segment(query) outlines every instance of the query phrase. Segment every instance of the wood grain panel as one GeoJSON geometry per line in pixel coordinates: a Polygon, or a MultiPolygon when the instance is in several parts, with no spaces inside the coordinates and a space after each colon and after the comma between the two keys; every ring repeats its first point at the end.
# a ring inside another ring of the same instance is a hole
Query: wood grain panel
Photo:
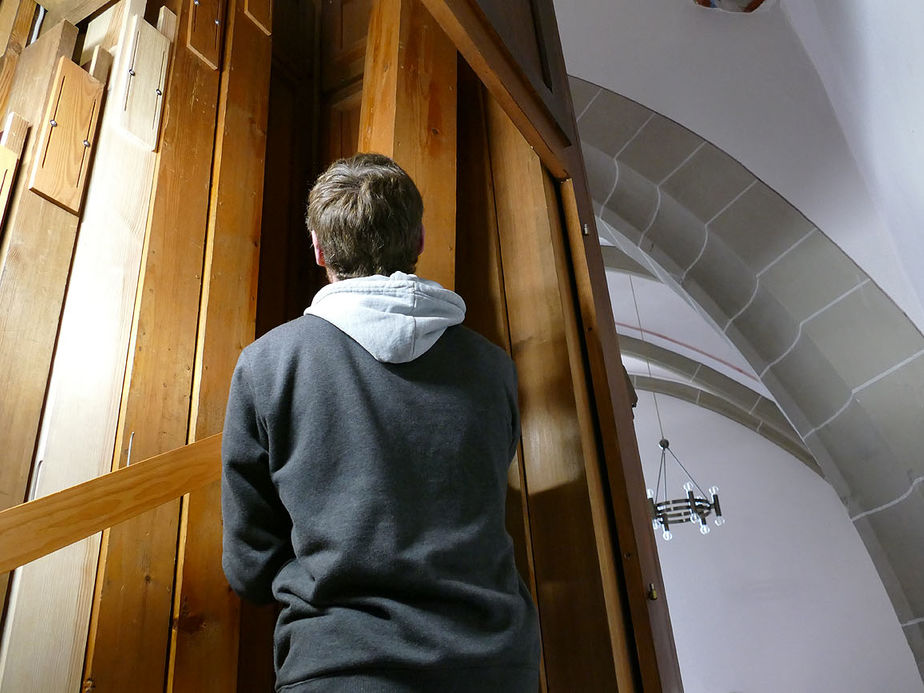
{"type": "Polygon", "coordinates": [[[321,166],[325,167],[339,158],[353,156],[358,150],[363,82],[355,82],[326,99],[322,106],[322,111],[320,132],[321,152],[321,166]]]}
{"type": "Polygon", "coordinates": [[[321,30],[322,92],[335,91],[360,78],[364,68],[366,41],[372,4],[372,0],[324,0],[321,7],[321,30]]]}
{"type": "MultiPolygon", "coordinates": [[[[0,509],[24,502],[33,459],[58,325],[77,228],[77,217],[27,190],[25,176],[19,176],[13,189],[4,230],[0,240],[0,392],[0,419],[6,423],[0,430],[0,449],[4,450],[4,462],[0,467],[0,509]]],[[[58,60],[62,55],[72,55],[77,38],[75,26],[61,23],[23,51],[10,96],[9,107],[31,122],[37,122],[40,117],[58,60]]],[[[27,170],[36,152],[35,138],[29,138],[19,165],[27,170]]],[[[6,602],[8,575],[0,577],[0,594],[6,602]]]]}
{"type": "MultiPolygon", "coordinates": [[[[202,292],[191,417],[191,435],[195,440],[219,432],[222,427],[231,375],[241,349],[254,339],[258,264],[271,51],[271,40],[244,16],[240,0],[230,0],[228,39],[224,63],[202,292]]],[[[221,569],[221,532],[219,487],[216,483],[188,496],[184,505],[185,527],[181,528],[183,547],[178,569],[172,672],[172,690],[198,693],[234,691],[237,673],[239,602],[228,586],[221,569]]]]}
{"type": "Polygon", "coordinates": [[[5,113],[10,91],[19,57],[28,39],[36,12],[37,6],[34,0],[7,0],[0,5],[0,45],[3,49],[3,53],[0,57],[0,114],[5,113]]]}
{"type": "Polygon", "coordinates": [[[188,47],[210,67],[217,70],[220,63],[222,42],[225,29],[225,8],[226,0],[187,0],[190,4],[191,19],[187,25],[187,39],[188,47]]]}
{"type": "Polygon", "coordinates": [[[244,10],[246,15],[267,35],[272,34],[272,24],[273,0],[244,0],[244,10]]]}
{"type": "MultiPolygon", "coordinates": [[[[103,113],[95,160],[73,260],[66,301],[62,315],[37,458],[41,465],[33,491],[34,498],[46,495],[110,471],[124,378],[156,156],[121,129],[119,109],[108,109],[103,113]]],[[[76,690],[81,683],[100,541],[96,535],[23,567],[19,572],[16,596],[10,605],[7,630],[9,654],[3,672],[3,685],[16,690],[76,690]],[[37,668],[28,658],[36,646],[58,653],[53,665],[37,668]]],[[[110,94],[122,94],[132,56],[125,48],[130,45],[132,22],[145,11],[145,0],[123,0],[126,10],[122,15],[110,94]]]]}
{"type": "Polygon", "coordinates": [[[103,94],[103,84],[63,55],[59,61],[54,81],[42,119],[38,127],[39,148],[31,170],[29,189],[56,203],[75,214],[79,212],[92,159],[103,94]]]}
{"type": "MultiPolygon", "coordinates": [[[[132,368],[123,399],[116,444],[115,467],[124,466],[131,445],[133,461],[173,449],[186,443],[196,339],[215,123],[217,112],[219,74],[186,49],[175,51],[167,88],[155,188],[132,340],[132,368]]],[[[112,528],[103,538],[103,557],[97,581],[94,612],[84,677],[101,691],[163,692],[171,622],[180,504],[178,499],[112,528]]],[[[190,11],[187,2],[183,6],[178,35],[185,36],[190,11]]]]}
{"type": "Polygon", "coordinates": [[[121,110],[120,123],[125,130],[133,135],[152,152],[156,148],[163,107],[171,40],[139,16],[133,20],[134,24],[130,30],[130,44],[126,49],[131,56],[123,94],[117,96],[121,110]]]}
{"type": "MultiPolygon", "coordinates": [[[[619,691],[626,692],[638,690],[635,673],[636,665],[631,624],[624,602],[628,591],[616,557],[618,546],[614,546],[613,524],[602,472],[596,410],[588,385],[588,372],[580,320],[581,314],[576,298],[574,273],[561,222],[575,223],[575,209],[570,200],[563,205],[564,218],[553,224],[551,238],[556,272],[562,296],[564,325],[585,460],[588,494],[599,563],[613,658],[619,691]]],[[[546,176],[546,197],[558,201],[555,186],[546,176]]]]}
{"type": "Polygon", "coordinates": [[[550,191],[542,163],[497,103],[490,101],[487,109],[491,159],[513,356],[519,372],[524,460],[546,669],[550,691],[591,690],[615,690],[617,686],[585,471],[585,455],[569,358],[566,330],[567,296],[556,274],[552,235],[560,232],[558,201],[550,191]]]}
{"type": "MultiPolygon", "coordinates": [[[[481,334],[510,353],[511,347],[498,233],[493,181],[486,127],[482,85],[466,63],[460,61],[459,79],[458,200],[457,211],[456,290],[466,302],[465,325],[481,334]]],[[[526,489],[522,445],[508,470],[508,485],[506,497],[506,529],[513,539],[517,566],[534,599],[538,597],[532,547],[528,500],[526,489]]],[[[544,662],[540,670],[540,690],[547,691],[544,662]]]]}
{"type": "MultiPolygon", "coordinates": [[[[481,9],[471,0],[420,0],[426,6],[457,48],[520,131],[538,153],[544,164],[556,178],[564,179],[576,164],[571,152],[577,141],[574,131],[558,108],[553,112],[543,96],[525,74],[517,59],[513,56],[481,9]]],[[[542,16],[551,16],[552,20],[542,32],[547,42],[544,50],[550,55],[560,55],[561,49],[553,12],[547,7],[542,16]]],[[[553,73],[553,79],[567,80],[562,59],[560,74],[553,73]]],[[[543,4],[551,5],[550,0],[542,0],[543,4]]]]}
{"type": "Polygon", "coordinates": [[[417,267],[418,274],[451,289],[454,285],[456,145],[456,80],[457,54],[441,29],[418,0],[376,0],[370,21],[360,122],[359,150],[383,153],[395,159],[416,182],[424,201],[425,246],[417,267]]]}
{"type": "MultiPolygon", "coordinates": [[[[85,482],[0,512],[0,573],[9,571],[173,499],[220,477],[221,466],[220,453],[222,436],[216,435],[85,482]]],[[[131,690],[139,690],[137,678],[131,690]]]]}

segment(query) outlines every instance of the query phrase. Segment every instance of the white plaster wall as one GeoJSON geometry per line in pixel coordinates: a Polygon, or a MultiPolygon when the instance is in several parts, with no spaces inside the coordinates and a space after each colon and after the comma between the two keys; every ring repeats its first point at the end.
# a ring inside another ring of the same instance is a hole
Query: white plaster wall
{"type": "MultiPolygon", "coordinates": [[[[843,128],[813,61],[803,48],[821,35],[833,44],[842,40],[836,28],[824,33],[809,15],[811,9],[793,10],[800,3],[830,9],[842,0],[797,0],[750,14],[721,13],[697,6],[690,0],[554,0],[568,73],[615,91],[677,121],[729,153],[803,212],[872,277],[920,328],[924,329],[924,276],[915,268],[922,260],[922,254],[901,257],[924,246],[920,228],[923,219],[907,200],[924,205],[924,194],[917,187],[920,175],[902,183],[901,192],[889,197],[875,185],[869,170],[889,170],[895,148],[879,150],[899,136],[868,136],[861,147],[845,138],[857,138],[857,132],[879,131],[873,120],[882,110],[894,116],[881,124],[894,129],[902,106],[920,104],[923,80],[912,66],[918,82],[907,82],[908,68],[890,84],[893,90],[917,89],[917,94],[883,110],[875,106],[892,93],[877,88],[884,70],[870,68],[844,84],[864,94],[864,109],[856,109],[855,126],[843,128]],[[800,35],[790,25],[787,12],[799,18],[800,35]]],[[[862,46],[865,66],[900,61],[916,44],[920,23],[900,31],[899,47],[880,56],[875,53],[891,40],[886,23],[867,42],[865,29],[844,19],[841,23],[858,35],[840,50],[846,54],[862,46]]],[[[847,8],[833,13],[854,20],[858,7],[867,6],[865,13],[891,15],[891,8],[860,0],[843,0],[847,8]]],[[[908,164],[924,157],[915,140],[906,139],[908,164]]],[[[832,52],[819,43],[813,54],[816,64],[832,52]]],[[[900,0],[899,7],[916,3],[915,18],[922,4],[916,0],[900,0]]]]}
{"type": "MultiPolygon", "coordinates": [[[[797,460],[757,434],[717,414],[676,399],[659,395],[658,402],[670,446],[704,488],[717,484],[727,523],[703,537],[691,524],[676,527],[672,541],[657,540],[683,680],[686,693],[871,693],[922,693],[924,687],[901,627],[867,552],[833,489],[797,460]]],[[[660,456],[658,427],[651,393],[641,392],[636,414],[636,427],[646,480],[654,488],[660,456]]],[[[682,477],[670,468],[672,497],[682,496],[682,477]]]]}
{"type": "Polygon", "coordinates": [[[864,0],[783,0],[781,6],[817,71],[850,147],[874,200],[882,211],[917,295],[924,298],[924,273],[920,269],[924,258],[924,84],[924,51],[921,46],[921,34],[924,29],[924,3],[919,0],[898,0],[885,5],[864,0]]]}

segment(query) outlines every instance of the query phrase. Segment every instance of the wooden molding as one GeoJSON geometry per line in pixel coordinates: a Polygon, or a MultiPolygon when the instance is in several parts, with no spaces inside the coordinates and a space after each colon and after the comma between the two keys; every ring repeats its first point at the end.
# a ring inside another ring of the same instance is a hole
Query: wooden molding
{"type": "Polygon", "coordinates": [[[188,0],[191,18],[187,26],[187,44],[190,50],[206,63],[211,68],[217,70],[220,64],[222,41],[225,30],[225,6],[226,0],[188,0]]]}

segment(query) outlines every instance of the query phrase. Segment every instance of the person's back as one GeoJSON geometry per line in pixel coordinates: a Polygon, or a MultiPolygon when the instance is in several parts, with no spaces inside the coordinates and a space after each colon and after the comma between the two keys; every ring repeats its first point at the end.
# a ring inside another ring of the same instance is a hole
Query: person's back
{"type": "Polygon", "coordinates": [[[243,351],[234,376],[225,427],[223,454],[224,569],[234,590],[255,601],[278,600],[283,606],[276,629],[277,688],[287,691],[536,691],[538,683],[538,632],[535,610],[514,565],[511,541],[504,528],[506,477],[519,435],[514,366],[504,352],[461,325],[465,306],[456,294],[397,270],[389,276],[361,276],[336,281],[321,291],[305,316],[274,330],[243,351]]]}

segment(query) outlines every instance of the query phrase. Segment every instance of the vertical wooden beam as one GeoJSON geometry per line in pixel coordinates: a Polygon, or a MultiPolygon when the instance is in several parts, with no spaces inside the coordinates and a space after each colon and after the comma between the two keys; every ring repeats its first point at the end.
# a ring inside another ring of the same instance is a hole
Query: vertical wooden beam
{"type": "Polygon", "coordinates": [[[417,273],[450,288],[454,287],[456,123],[456,50],[419,0],[377,0],[373,6],[367,42],[360,123],[359,150],[383,153],[395,159],[417,183],[424,201],[425,250],[418,263],[417,273]]]}
{"type": "MultiPolygon", "coordinates": [[[[221,431],[231,376],[241,349],[253,340],[254,334],[271,51],[271,39],[243,14],[242,0],[231,0],[228,9],[227,41],[223,66],[209,219],[194,376],[190,437],[195,440],[221,431]]],[[[181,556],[178,566],[174,635],[168,690],[224,693],[235,690],[237,673],[239,601],[228,586],[221,569],[220,489],[218,483],[186,497],[181,532],[181,556]]]]}
{"type": "MultiPolygon", "coordinates": [[[[130,448],[133,460],[140,460],[186,444],[200,296],[203,254],[208,215],[211,168],[218,100],[219,74],[186,49],[175,50],[167,86],[154,196],[133,328],[130,377],[124,390],[113,469],[126,465],[130,448]]],[[[179,499],[112,528],[104,537],[84,679],[99,691],[132,691],[138,693],[158,693],[164,690],[171,623],[180,504],[179,499]]],[[[182,11],[177,36],[185,37],[191,4],[177,0],[171,6],[182,11]]]]}
{"type": "MultiPolygon", "coordinates": [[[[0,430],[0,449],[4,450],[4,462],[0,467],[0,510],[24,501],[36,443],[60,315],[77,228],[77,217],[27,190],[23,176],[19,176],[11,196],[5,225],[0,236],[0,393],[0,419],[5,423],[0,430]]],[[[77,38],[75,26],[62,23],[23,51],[9,99],[9,107],[31,122],[36,122],[40,116],[58,59],[63,55],[72,55],[77,38]]],[[[35,138],[28,138],[20,163],[21,170],[28,167],[35,155],[35,138]]],[[[5,603],[9,575],[0,575],[0,597],[5,603]]]]}
{"type": "Polygon", "coordinates": [[[584,445],[569,356],[566,322],[568,295],[557,276],[552,236],[560,232],[558,203],[539,158],[494,100],[488,103],[488,125],[497,212],[513,356],[519,372],[523,446],[544,651],[549,690],[617,690],[617,682],[586,477],[584,445]]]}
{"type": "MultiPolygon", "coordinates": [[[[120,127],[120,108],[111,107],[104,110],[93,165],[60,326],[37,460],[42,464],[32,491],[37,497],[80,483],[110,470],[130,340],[132,320],[154,172],[155,154],[120,127]]],[[[3,666],[2,685],[10,690],[77,690],[81,683],[100,540],[95,536],[24,566],[18,574],[15,598],[11,600],[7,632],[7,656],[3,666]],[[38,648],[58,653],[51,664],[37,668],[31,655],[38,648]]],[[[118,104],[128,87],[133,55],[128,49],[133,25],[145,12],[145,0],[123,0],[125,11],[119,15],[118,39],[108,104],[118,104]]],[[[136,65],[139,72],[152,66],[136,65]]],[[[108,24],[110,16],[99,19],[108,24]]]]}

